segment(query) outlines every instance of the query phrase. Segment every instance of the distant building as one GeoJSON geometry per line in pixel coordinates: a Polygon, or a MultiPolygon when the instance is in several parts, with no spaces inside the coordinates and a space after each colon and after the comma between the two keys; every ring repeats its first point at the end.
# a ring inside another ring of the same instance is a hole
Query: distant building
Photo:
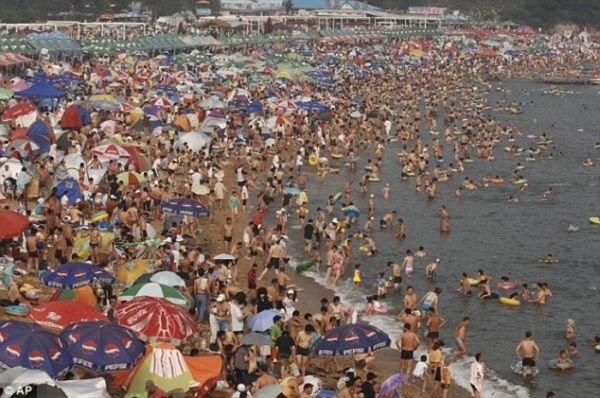
{"type": "Polygon", "coordinates": [[[358,11],[356,10],[369,11],[381,11],[381,9],[358,0],[293,0],[294,9],[301,10],[351,10],[358,11]]]}

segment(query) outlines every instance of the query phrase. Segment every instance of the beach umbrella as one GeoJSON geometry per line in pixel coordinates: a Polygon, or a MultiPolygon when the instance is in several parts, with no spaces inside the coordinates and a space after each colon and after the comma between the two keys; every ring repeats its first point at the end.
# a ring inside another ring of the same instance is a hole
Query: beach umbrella
{"type": "Polygon", "coordinates": [[[142,283],[136,284],[125,290],[119,297],[119,301],[129,301],[139,297],[146,297],[163,298],[177,305],[184,306],[188,306],[189,303],[185,296],[176,289],[170,286],[152,282],[142,283]]]}
{"type": "Polygon", "coordinates": [[[59,330],[63,330],[73,322],[88,321],[109,321],[106,316],[91,306],[75,301],[61,300],[59,301],[49,301],[36,306],[32,306],[29,311],[29,318],[40,325],[50,329],[59,330]]]}
{"type": "Polygon", "coordinates": [[[277,104],[277,108],[288,110],[294,110],[298,109],[298,106],[294,102],[287,100],[283,100],[285,101],[282,101],[277,104]]]}
{"type": "Polygon", "coordinates": [[[275,398],[281,394],[283,393],[283,386],[280,384],[272,384],[264,387],[257,391],[256,392],[253,397],[256,398],[275,398]]]}
{"type": "Polygon", "coordinates": [[[0,386],[25,386],[47,384],[54,385],[54,380],[45,371],[36,369],[29,369],[21,366],[17,366],[5,370],[0,373],[0,386]]]}
{"type": "Polygon", "coordinates": [[[197,331],[197,327],[196,323],[188,313],[186,309],[162,298],[150,297],[139,297],[130,301],[119,304],[117,308],[117,315],[119,324],[129,328],[136,332],[142,340],[151,342],[162,341],[168,341],[178,344],[186,338],[197,331]]]}
{"type": "Polygon", "coordinates": [[[100,101],[95,101],[91,103],[91,107],[94,109],[98,110],[111,111],[116,111],[120,110],[120,104],[112,101],[104,100],[98,100],[100,101]]]}
{"type": "Polygon", "coordinates": [[[11,151],[16,150],[23,157],[28,157],[30,153],[37,151],[40,149],[38,145],[30,139],[28,138],[26,139],[17,139],[11,142],[7,147],[5,151],[6,153],[10,153],[11,151]]]}
{"type": "Polygon", "coordinates": [[[93,148],[93,154],[97,155],[100,161],[104,162],[108,162],[110,160],[127,160],[130,158],[130,154],[126,150],[120,146],[115,144],[104,144],[93,148]]]}
{"type": "Polygon", "coordinates": [[[11,107],[4,112],[2,116],[2,120],[13,120],[21,116],[27,115],[33,112],[38,111],[34,104],[28,103],[21,103],[11,107]]]}
{"type": "Polygon", "coordinates": [[[266,345],[271,345],[273,342],[270,335],[268,334],[256,332],[252,332],[246,334],[242,336],[241,340],[242,344],[259,346],[266,345]]]}
{"type": "Polygon", "coordinates": [[[407,373],[397,373],[392,375],[383,382],[380,387],[379,396],[383,397],[401,387],[404,383],[410,379],[411,375],[407,373]]]}
{"type": "Polygon", "coordinates": [[[194,152],[207,151],[210,146],[212,140],[210,136],[204,133],[196,131],[192,131],[182,135],[177,144],[177,148],[187,150],[185,151],[191,150],[194,152]]]}
{"type": "Polygon", "coordinates": [[[5,210],[3,208],[0,212],[0,239],[7,239],[12,238],[21,234],[24,230],[28,228],[30,223],[27,217],[17,212],[10,210],[5,210]]]}
{"type": "Polygon", "coordinates": [[[62,339],[36,324],[8,320],[0,322],[0,367],[9,368],[20,366],[25,368],[42,370],[52,377],[57,377],[67,372],[73,366],[73,360],[62,339]]]}
{"type": "Polygon", "coordinates": [[[116,279],[121,282],[127,285],[131,285],[141,276],[151,270],[150,260],[146,259],[135,259],[118,266],[115,272],[116,279]]]}
{"type": "Polygon", "coordinates": [[[117,181],[122,182],[125,187],[132,186],[140,186],[147,180],[142,174],[135,172],[124,172],[117,175],[117,181]]]}
{"type": "Polygon", "coordinates": [[[61,336],[64,340],[73,358],[74,363],[88,369],[102,372],[129,369],[144,355],[144,345],[130,329],[105,321],[99,321],[93,322],[83,321],[72,324],[62,332],[61,336]]]}
{"type": "Polygon", "coordinates": [[[231,261],[232,261],[236,259],[233,255],[226,253],[222,253],[213,257],[214,260],[231,261]]]}
{"type": "Polygon", "coordinates": [[[175,287],[185,287],[186,285],[184,280],[178,275],[174,272],[170,271],[161,271],[154,273],[148,273],[143,275],[134,282],[134,286],[138,284],[143,283],[153,282],[168,286],[175,287]]]}
{"type": "Polygon", "coordinates": [[[174,106],[172,105],[174,105],[172,101],[165,97],[158,97],[150,100],[149,103],[150,105],[155,106],[161,108],[169,108],[174,106]]]}
{"type": "Polygon", "coordinates": [[[87,285],[95,279],[102,283],[114,283],[115,277],[101,268],[95,265],[87,263],[72,262],[62,264],[55,268],[44,272],[41,278],[42,282],[47,286],[63,289],[70,288],[75,288],[87,285]]]}
{"type": "Polygon", "coordinates": [[[348,324],[330,330],[314,343],[311,348],[312,352],[318,355],[332,356],[337,355],[346,356],[381,349],[389,346],[391,341],[389,335],[376,327],[368,324],[348,324]]]}
{"type": "Polygon", "coordinates": [[[13,92],[10,90],[6,88],[0,87],[0,100],[4,101],[9,99],[13,96],[13,92]]]}
{"type": "Polygon", "coordinates": [[[254,315],[249,322],[249,326],[252,331],[263,332],[269,329],[273,326],[273,318],[276,316],[281,316],[281,312],[274,310],[264,310],[254,315]]]}
{"type": "Polygon", "coordinates": [[[170,200],[161,204],[161,210],[164,212],[178,214],[182,215],[199,216],[209,216],[209,211],[207,207],[200,203],[191,199],[187,198],[179,198],[170,200]]]}

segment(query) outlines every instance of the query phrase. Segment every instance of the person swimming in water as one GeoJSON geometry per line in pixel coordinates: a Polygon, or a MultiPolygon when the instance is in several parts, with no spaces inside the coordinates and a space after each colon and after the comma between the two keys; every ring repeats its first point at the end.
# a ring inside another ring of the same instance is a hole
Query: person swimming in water
{"type": "Polygon", "coordinates": [[[412,251],[409,249],[406,250],[406,255],[401,266],[404,270],[408,277],[412,276],[414,263],[414,257],[412,251]]]}
{"type": "Polygon", "coordinates": [[[552,264],[560,262],[550,253],[548,253],[544,259],[540,260],[547,264],[552,264]]]}

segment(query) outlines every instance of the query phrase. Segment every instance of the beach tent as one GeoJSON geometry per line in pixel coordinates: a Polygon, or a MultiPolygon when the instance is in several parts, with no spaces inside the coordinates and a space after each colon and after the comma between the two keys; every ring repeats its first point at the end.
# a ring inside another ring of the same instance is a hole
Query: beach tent
{"type": "Polygon", "coordinates": [[[190,150],[190,149],[194,152],[198,152],[204,150],[208,155],[208,153],[212,139],[210,136],[201,132],[190,132],[183,135],[179,140],[177,145],[179,149],[184,149],[190,150]]]}
{"type": "Polygon", "coordinates": [[[79,130],[83,126],[91,124],[91,119],[89,113],[83,108],[78,105],[72,105],[66,109],[59,123],[62,128],[79,130]]]}
{"type": "Polygon", "coordinates": [[[69,199],[69,203],[73,204],[80,200],[82,196],[81,188],[78,182],[73,178],[69,177],[61,181],[56,187],[57,191],[57,195],[59,198],[63,196],[64,193],[66,193],[69,199]]]}
{"type": "Polygon", "coordinates": [[[186,392],[189,388],[190,381],[194,380],[200,383],[200,397],[206,396],[215,385],[222,372],[223,362],[221,356],[215,355],[191,357],[185,356],[171,344],[166,343],[148,345],[146,353],[131,372],[119,372],[114,375],[118,385],[123,385],[129,393],[144,394],[146,381],[152,380],[156,386],[165,391],[180,389],[186,392]]]}
{"type": "Polygon", "coordinates": [[[65,96],[66,94],[64,91],[58,90],[51,86],[49,82],[45,80],[41,80],[30,87],[24,90],[16,92],[15,96],[35,98],[41,99],[46,98],[60,98],[65,96]]]}
{"type": "Polygon", "coordinates": [[[49,153],[51,144],[55,141],[54,133],[47,123],[40,119],[33,123],[30,127],[27,133],[27,137],[36,144],[39,148],[39,153],[49,153]]]}

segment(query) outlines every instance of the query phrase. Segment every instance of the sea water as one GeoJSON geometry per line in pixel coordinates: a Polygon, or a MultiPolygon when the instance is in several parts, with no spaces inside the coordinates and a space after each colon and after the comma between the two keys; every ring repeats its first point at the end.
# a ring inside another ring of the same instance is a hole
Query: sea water
{"type": "MultiPolygon", "coordinates": [[[[536,140],[526,136],[546,134],[556,141],[551,146],[552,158],[528,162],[501,149],[512,144],[505,139],[495,147],[495,161],[474,158],[475,163],[465,165],[465,172],[454,176],[451,181],[438,183],[438,197],[429,202],[423,194],[416,196],[414,178],[402,183],[397,155],[401,150],[400,142],[387,145],[380,183],[369,183],[369,192],[376,196],[376,225],[383,214],[396,209],[407,225],[407,240],[397,240],[393,231],[376,229],[370,233],[378,247],[378,254],[369,258],[357,250],[360,244],[354,239],[354,263],[361,263],[363,286],[357,291],[351,281],[353,266],[335,288],[325,281],[324,274],[309,270],[305,275],[334,290],[360,312],[366,303],[365,296],[375,294],[374,284],[378,271],[390,275],[387,261],[401,262],[407,248],[416,251],[421,244],[429,254],[425,260],[416,260],[413,278],[404,277],[401,293],[391,291],[383,301],[389,309],[389,314],[362,318],[387,332],[394,342],[402,328],[394,318],[402,309],[402,298],[407,285],[413,285],[419,297],[438,286],[442,288],[440,312],[449,321],[440,332],[450,355],[455,351],[454,328],[464,316],[470,316],[468,356],[452,365],[451,370],[458,384],[469,389],[470,366],[475,352],[482,352],[491,374],[485,381],[483,397],[538,397],[553,389],[561,397],[596,396],[599,386],[597,375],[600,357],[589,344],[593,336],[600,334],[600,322],[597,317],[600,299],[597,288],[600,284],[597,270],[600,227],[588,224],[588,217],[600,214],[600,166],[584,167],[581,162],[588,157],[600,161],[600,151],[593,148],[600,139],[600,95],[595,87],[567,87],[580,94],[561,97],[541,95],[546,86],[522,82],[506,82],[501,85],[513,91],[511,100],[522,103],[523,114],[510,115],[489,109],[488,114],[506,124],[520,127],[525,133],[513,143],[525,147],[534,146],[536,140]],[[481,300],[476,297],[463,297],[455,291],[462,271],[473,277],[479,268],[494,277],[493,285],[504,275],[520,283],[548,282],[554,294],[544,306],[524,304],[519,307],[507,307],[494,300],[481,300]],[[513,349],[530,329],[541,350],[539,362],[541,373],[534,381],[525,381],[509,369],[517,360],[513,349]],[[564,372],[553,371],[544,366],[568,345],[564,335],[567,318],[575,319],[579,355],[573,358],[577,368],[564,372]],[[488,186],[455,199],[454,192],[466,175],[475,180],[487,174],[498,175],[506,181],[503,186],[488,186]],[[518,161],[527,167],[520,173],[529,180],[529,189],[522,194],[509,180],[518,161]],[[447,236],[439,233],[439,210],[443,203],[450,213],[451,232],[447,236]],[[442,259],[436,281],[425,280],[425,266],[436,258],[442,259]],[[561,262],[547,266],[538,260],[550,252],[561,262]],[[386,182],[391,185],[391,200],[384,202],[381,191],[386,182]],[[540,200],[549,186],[556,192],[549,200],[540,200]],[[576,233],[566,231],[570,222],[581,227],[576,233]],[[507,203],[509,194],[518,197],[519,203],[507,203]]],[[[313,174],[308,191],[310,209],[326,206],[327,197],[341,191],[347,179],[354,182],[352,200],[363,212],[352,232],[359,230],[366,221],[368,194],[358,194],[358,182],[367,159],[375,157],[364,153],[355,172],[342,165],[340,176],[328,176],[320,185],[313,174]]],[[[490,105],[500,100],[500,92],[493,90],[488,94],[490,105]]],[[[427,144],[434,138],[427,133],[429,125],[423,125],[422,137],[427,144]]],[[[289,231],[293,240],[303,241],[297,227],[289,231]]],[[[290,250],[297,259],[305,258],[300,246],[290,250]]],[[[445,145],[444,153],[448,163],[451,158],[451,146],[445,145]]],[[[297,218],[292,218],[290,225],[298,224],[297,218]]],[[[336,217],[343,217],[337,209],[336,217]]]]}

